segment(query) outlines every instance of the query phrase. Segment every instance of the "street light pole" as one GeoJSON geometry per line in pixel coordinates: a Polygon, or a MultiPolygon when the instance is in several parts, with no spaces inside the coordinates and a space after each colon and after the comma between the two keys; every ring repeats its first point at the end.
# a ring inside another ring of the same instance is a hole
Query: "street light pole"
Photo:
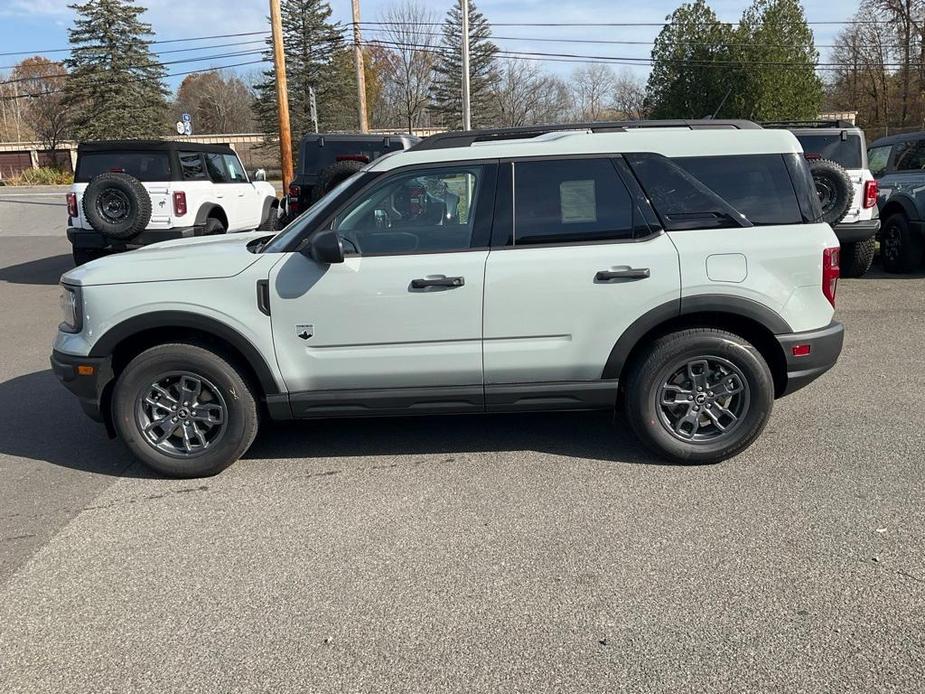
{"type": "Polygon", "coordinates": [[[274,66],[276,79],[280,151],[283,189],[284,195],[293,179],[293,166],[290,121],[289,116],[287,83],[281,19],[280,0],[269,0],[273,44],[274,66]]]}
{"type": "Polygon", "coordinates": [[[462,42],[461,46],[462,70],[462,126],[464,130],[471,130],[470,96],[470,67],[469,44],[469,5],[468,0],[461,0],[462,18],[462,42]]]}
{"type": "Polygon", "coordinates": [[[360,132],[364,133],[368,132],[368,122],[366,96],[365,73],[364,58],[361,46],[360,21],[360,9],[359,0],[352,0],[353,27],[354,53],[357,85],[358,91],[359,126],[360,132]]]}

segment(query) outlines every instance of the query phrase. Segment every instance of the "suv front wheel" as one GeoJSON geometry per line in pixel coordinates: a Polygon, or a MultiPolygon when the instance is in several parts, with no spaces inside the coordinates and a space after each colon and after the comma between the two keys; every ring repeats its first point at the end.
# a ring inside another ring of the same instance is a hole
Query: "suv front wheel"
{"type": "Polygon", "coordinates": [[[655,340],[642,358],[633,364],[626,382],[625,402],[626,416],[635,433],[646,446],[662,457],[679,463],[714,463],[733,456],[748,447],[762,431],[771,413],[774,395],[773,379],[767,364],[755,347],[738,335],[718,329],[697,328],[671,333],[655,340]]]}
{"type": "Polygon", "coordinates": [[[219,354],[194,344],[179,343],[159,345],[142,352],[127,365],[116,382],[112,404],[113,421],[118,434],[135,456],[157,471],[174,477],[198,477],[216,474],[238,459],[253,442],[258,426],[257,406],[253,393],[237,368],[219,354]]]}

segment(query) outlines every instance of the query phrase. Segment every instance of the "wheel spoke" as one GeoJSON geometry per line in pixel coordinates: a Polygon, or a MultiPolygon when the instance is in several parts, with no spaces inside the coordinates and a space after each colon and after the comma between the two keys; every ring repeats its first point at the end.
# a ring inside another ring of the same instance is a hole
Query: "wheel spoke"
{"type": "Polygon", "coordinates": [[[202,383],[199,379],[189,376],[185,376],[180,377],[179,386],[180,401],[185,405],[189,405],[197,402],[202,390],[202,383]]]}
{"type": "Polygon", "coordinates": [[[152,390],[158,393],[164,398],[168,400],[172,404],[177,404],[177,400],[167,389],[163,387],[159,384],[156,383],[152,385],[152,390]]]}
{"type": "Polygon", "coordinates": [[[706,388],[707,382],[707,375],[709,372],[709,366],[706,360],[697,360],[687,363],[687,373],[695,390],[702,390],[706,388]]]}
{"type": "Polygon", "coordinates": [[[155,441],[156,444],[161,444],[165,442],[176,430],[180,423],[170,421],[162,430],[161,435],[156,438],[155,441]]]}
{"type": "Polygon", "coordinates": [[[707,416],[711,419],[714,424],[721,432],[725,432],[727,428],[726,426],[722,424],[720,420],[712,410],[712,409],[703,410],[707,416]]]}
{"type": "Polygon", "coordinates": [[[671,406],[684,404],[689,406],[689,402],[693,400],[693,394],[691,390],[684,389],[679,386],[671,384],[667,384],[662,387],[661,399],[660,400],[663,405],[671,406]]]}
{"type": "Polygon", "coordinates": [[[199,428],[195,423],[191,422],[190,425],[194,432],[198,440],[201,447],[204,448],[208,445],[207,441],[204,435],[199,428]]]}
{"type": "Polygon", "coordinates": [[[196,407],[197,414],[192,417],[193,421],[203,422],[212,425],[217,425],[223,423],[224,419],[224,410],[220,405],[214,404],[201,404],[196,407]]]}
{"type": "Polygon", "coordinates": [[[694,411],[693,407],[689,407],[685,415],[679,418],[675,424],[674,429],[677,434],[683,438],[693,438],[698,432],[700,425],[700,411],[694,411]]]}
{"type": "Polygon", "coordinates": [[[744,390],[744,384],[738,376],[733,374],[723,376],[720,381],[709,386],[709,391],[713,393],[717,398],[738,394],[744,390]]]}

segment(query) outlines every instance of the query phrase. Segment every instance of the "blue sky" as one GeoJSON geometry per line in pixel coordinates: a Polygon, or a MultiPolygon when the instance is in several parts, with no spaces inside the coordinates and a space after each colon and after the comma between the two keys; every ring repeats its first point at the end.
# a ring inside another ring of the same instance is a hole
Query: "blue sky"
{"type": "MultiPolygon", "coordinates": [[[[482,0],[478,6],[491,22],[659,22],[679,4],[681,0],[608,0],[501,0],[482,0]]],[[[261,31],[266,29],[267,0],[140,0],[148,9],[146,17],[161,40],[208,35],[261,31]]],[[[608,45],[531,42],[531,38],[553,39],[572,38],[603,40],[652,41],[659,30],[655,27],[593,28],[494,27],[494,35],[507,38],[495,41],[503,48],[513,50],[645,58],[649,55],[650,45],[608,45]]],[[[74,13],[66,6],[75,0],[0,0],[0,53],[57,49],[67,47],[67,29],[74,13]]],[[[845,21],[857,9],[855,2],[804,0],[807,17],[810,21],[845,21]]],[[[711,4],[721,20],[737,21],[750,0],[714,0],[711,4]]],[[[194,70],[253,60],[257,56],[239,56],[222,60],[202,61],[168,66],[170,72],[194,70]]],[[[162,60],[179,60],[199,55],[204,56],[259,49],[260,43],[197,52],[165,55],[162,60]]],[[[383,11],[393,0],[361,0],[363,20],[380,20],[383,11]]],[[[832,44],[840,27],[831,25],[815,25],[816,44],[832,44]]],[[[350,20],[350,0],[332,0],[335,19],[346,22],[350,20]]],[[[239,38],[160,46],[164,50],[211,44],[253,40],[260,37],[239,38]]],[[[451,4],[449,0],[419,0],[441,19],[451,4]]],[[[561,62],[547,64],[548,68],[561,74],[569,72],[576,65],[561,62]]],[[[0,56],[0,68],[11,65],[24,56],[0,56]]],[[[618,67],[645,78],[647,67],[618,67]]],[[[262,66],[250,66],[237,69],[245,72],[262,66]]],[[[64,57],[65,53],[47,53],[49,57],[64,57]]],[[[169,80],[173,87],[183,78],[177,77],[169,80]]],[[[823,60],[831,49],[820,48],[823,60]]]]}

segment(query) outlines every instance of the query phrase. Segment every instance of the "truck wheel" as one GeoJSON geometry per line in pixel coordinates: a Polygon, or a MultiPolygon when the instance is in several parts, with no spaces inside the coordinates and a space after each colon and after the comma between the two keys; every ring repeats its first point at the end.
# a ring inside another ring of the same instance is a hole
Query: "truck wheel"
{"type": "Polygon", "coordinates": [[[204,233],[204,235],[218,235],[226,233],[226,229],[221,220],[213,217],[206,218],[204,233]]]}
{"type": "Polygon", "coordinates": [[[281,228],[279,224],[280,220],[279,215],[279,205],[277,201],[271,205],[266,218],[262,220],[256,231],[275,231],[281,228]]]}
{"type": "Polygon", "coordinates": [[[125,173],[104,172],[92,179],[84,192],[82,205],[85,216],[93,229],[113,239],[120,240],[127,240],[136,236],[146,228],[151,218],[152,210],[151,198],[141,182],[137,179],[125,173]]]}
{"type": "Polygon", "coordinates": [[[158,472],[175,477],[197,477],[214,475],[233,463],[249,448],[257,432],[258,418],[256,401],[249,385],[235,366],[219,354],[194,344],[178,343],[152,347],[135,357],[118,377],[113,394],[112,407],[113,422],[119,436],[137,458],[158,472]]]}
{"type": "Polygon", "coordinates": [[[714,463],[735,455],[750,445],[762,431],[771,413],[774,395],[773,379],[767,363],[753,345],[733,333],[717,329],[697,328],[671,333],[655,340],[642,358],[632,365],[626,382],[625,413],[632,428],[644,445],[663,458],[680,463],[714,463]]]}
{"type": "Polygon", "coordinates": [[[876,246],[876,241],[873,237],[866,240],[841,244],[840,257],[840,273],[841,277],[858,278],[864,275],[871,268],[876,246]]]}
{"type": "Polygon", "coordinates": [[[337,162],[323,169],[319,174],[317,183],[312,190],[312,203],[317,202],[321,197],[338,184],[362,169],[365,165],[364,163],[351,160],[337,162]]]}
{"type": "Polygon", "coordinates": [[[835,162],[827,159],[817,159],[809,162],[809,166],[820,202],[822,210],[822,221],[833,226],[842,220],[850,208],[854,195],[854,189],[850,178],[844,168],[835,162]]]}
{"type": "Polygon", "coordinates": [[[914,271],[921,265],[925,246],[922,237],[911,229],[909,223],[904,214],[896,213],[887,218],[881,229],[881,257],[884,270],[890,273],[908,273],[914,271]]]}

